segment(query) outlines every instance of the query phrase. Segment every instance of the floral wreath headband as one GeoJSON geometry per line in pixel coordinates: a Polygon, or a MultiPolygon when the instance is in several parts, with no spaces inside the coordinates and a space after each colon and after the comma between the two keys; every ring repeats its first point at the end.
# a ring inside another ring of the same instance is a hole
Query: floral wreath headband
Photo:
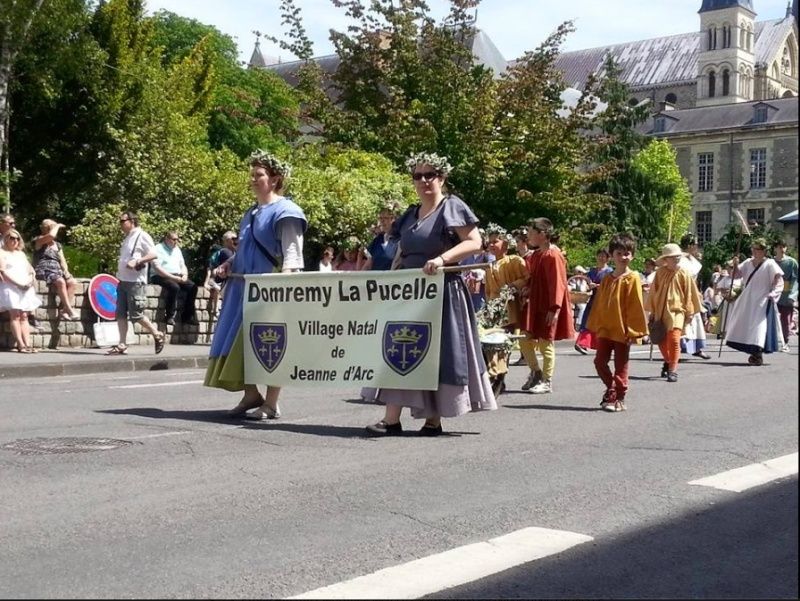
{"type": "Polygon", "coordinates": [[[510,248],[516,248],[516,241],[513,235],[508,232],[505,228],[498,224],[490,222],[486,227],[485,232],[486,237],[494,235],[507,242],[510,248]]]}
{"type": "Polygon", "coordinates": [[[410,173],[413,173],[417,166],[423,164],[427,164],[434,168],[440,175],[447,177],[452,170],[452,167],[446,158],[434,153],[420,152],[409,157],[405,164],[410,173]]]}
{"type": "Polygon", "coordinates": [[[250,155],[250,164],[256,164],[270,170],[271,173],[281,176],[285,178],[289,178],[291,173],[291,166],[287,163],[282,161],[273,155],[265,151],[259,149],[250,155]]]}

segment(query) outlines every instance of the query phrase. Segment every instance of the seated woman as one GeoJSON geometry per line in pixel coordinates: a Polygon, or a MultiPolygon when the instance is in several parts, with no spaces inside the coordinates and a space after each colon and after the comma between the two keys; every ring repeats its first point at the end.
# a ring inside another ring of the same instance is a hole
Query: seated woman
{"type": "Polygon", "coordinates": [[[69,271],[65,257],[61,246],[56,240],[58,233],[65,226],[50,219],[46,219],[41,222],[40,227],[41,234],[33,239],[34,247],[33,259],[36,279],[45,281],[48,286],[55,291],[60,300],[60,307],[59,318],[63,320],[74,320],[80,318],[74,309],[76,283],[69,271]]]}
{"type": "Polygon", "coordinates": [[[28,315],[41,305],[41,300],[33,288],[34,278],[34,271],[24,251],[24,243],[17,229],[10,229],[3,237],[0,253],[0,311],[9,311],[10,319],[10,327],[16,342],[17,351],[23,353],[33,353],[39,351],[31,346],[31,339],[28,315]]]}

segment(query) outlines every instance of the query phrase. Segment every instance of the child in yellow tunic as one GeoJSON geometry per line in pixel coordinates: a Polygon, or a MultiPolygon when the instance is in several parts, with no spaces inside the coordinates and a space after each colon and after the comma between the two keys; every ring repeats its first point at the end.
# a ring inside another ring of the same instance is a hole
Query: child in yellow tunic
{"type": "Polygon", "coordinates": [[[635,239],[629,235],[618,234],[611,238],[608,249],[615,266],[615,270],[604,278],[595,292],[594,307],[587,320],[587,328],[597,335],[597,346],[594,364],[597,372],[606,387],[600,407],[609,412],[624,411],[628,382],[630,344],[648,333],[643,303],[641,278],[639,274],[629,269],[629,265],[634,256],[636,245],[635,239]],[[612,351],[614,355],[614,374],[609,367],[612,351]]]}
{"type": "Polygon", "coordinates": [[[662,249],[662,254],[657,260],[659,267],[649,291],[646,308],[651,314],[650,319],[662,321],[667,334],[658,345],[664,359],[661,376],[666,378],[668,382],[678,382],[677,369],[680,353],[680,338],[684,327],[694,314],[700,311],[701,299],[692,275],[678,264],[683,253],[677,244],[667,244],[662,249]]]}
{"type": "MultiPolygon", "coordinates": [[[[499,298],[501,289],[505,286],[509,286],[514,289],[516,294],[507,304],[508,321],[504,328],[509,332],[516,333],[521,325],[522,311],[522,304],[519,292],[527,285],[528,277],[527,267],[523,258],[517,255],[508,255],[509,237],[504,228],[495,224],[488,224],[487,229],[487,250],[496,258],[490,267],[486,268],[485,287],[485,293],[487,301],[499,298]]],[[[490,375],[495,376],[505,374],[508,370],[504,360],[496,364],[489,364],[490,375]]],[[[520,349],[530,367],[530,357],[535,357],[528,341],[520,340],[520,349]]]]}

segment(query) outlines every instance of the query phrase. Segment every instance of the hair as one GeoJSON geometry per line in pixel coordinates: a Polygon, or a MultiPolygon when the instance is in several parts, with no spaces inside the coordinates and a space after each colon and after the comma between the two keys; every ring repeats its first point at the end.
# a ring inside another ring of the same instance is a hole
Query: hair
{"type": "Polygon", "coordinates": [[[225,232],[222,236],[222,241],[238,238],[238,234],[235,232],[231,230],[225,232]]]}
{"type": "Polygon", "coordinates": [[[768,247],[766,239],[762,237],[752,238],[751,244],[751,248],[757,248],[766,251],[768,247]]]}
{"type": "Polygon", "coordinates": [[[774,241],[772,247],[774,248],[776,247],[787,248],[787,245],[785,241],[781,239],[779,239],[774,241]]]}
{"type": "Polygon", "coordinates": [[[686,250],[689,246],[698,244],[696,238],[692,233],[685,233],[681,238],[679,244],[682,250],[686,250]]]}
{"type": "Polygon", "coordinates": [[[168,230],[164,235],[162,239],[165,239],[172,236],[179,237],[180,237],[180,235],[178,231],[174,230],[168,230]]]}
{"type": "Polygon", "coordinates": [[[378,211],[378,215],[385,213],[389,213],[395,218],[401,213],[400,203],[393,199],[387,197],[378,211]]]}
{"type": "Polygon", "coordinates": [[[608,246],[608,252],[611,256],[615,250],[627,251],[635,255],[637,244],[635,238],[629,234],[615,234],[611,239],[608,246]]]}
{"type": "Polygon", "coordinates": [[[258,150],[250,156],[249,164],[251,168],[256,167],[261,167],[269,174],[270,178],[276,178],[275,192],[280,193],[284,190],[285,179],[289,177],[291,172],[291,168],[288,164],[281,161],[271,154],[258,150]]]}
{"type": "Polygon", "coordinates": [[[518,241],[522,240],[527,244],[527,228],[523,227],[513,229],[511,233],[514,239],[518,241]]]}
{"type": "Polygon", "coordinates": [[[9,237],[15,236],[19,238],[19,244],[16,250],[24,251],[25,247],[24,239],[16,228],[12,228],[4,235],[2,243],[4,249],[8,250],[6,243],[9,237]]]}
{"type": "Polygon", "coordinates": [[[43,220],[40,224],[40,229],[41,233],[46,234],[51,230],[53,226],[57,225],[57,222],[54,220],[48,218],[43,220]]]}
{"type": "Polygon", "coordinates": [[[608,250],[605,248],[600,248],[596,251],[595,256],[602,254],[608,259],[610,258],[610,254],[608,250]]]}
{"type": "Polygon", "coordinates": [[[128,219],[130,219],[134,226],[138,227],[139,225],[139,219],[138,214],[131,210],[126,210],[122,212],[122,215],[126,215],[128,219]]]}
{"type": "Polygon", "coordinates": [[[545,235],[548,241],[553,243],[557,242],[559,238],[554,229],[552,222],[548,219],[543,217],[535,218],[529,221],[529,227],[545,235]]]}
{"type": "Polygon", "coordinates": [[[8,218],[14,219],[13,215],[10,213],[7,212],[0,214],[0,221],[4,221],[8,218]]]}

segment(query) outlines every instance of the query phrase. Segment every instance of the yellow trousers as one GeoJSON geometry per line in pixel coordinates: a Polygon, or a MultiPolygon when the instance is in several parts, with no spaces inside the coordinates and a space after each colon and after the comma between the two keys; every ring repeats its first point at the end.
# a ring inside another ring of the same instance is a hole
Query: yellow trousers
{"type": "Polygon", "coordinates": [[[547,381],[551,380],[554,372],[555,364],[555,345],[553,341],[526,338],[519,341],[520,349],[531,371],[542,371],[543,379],[547,381]],[[542,363],[540,368],[537,351],[542,355],[542,363]]]}

